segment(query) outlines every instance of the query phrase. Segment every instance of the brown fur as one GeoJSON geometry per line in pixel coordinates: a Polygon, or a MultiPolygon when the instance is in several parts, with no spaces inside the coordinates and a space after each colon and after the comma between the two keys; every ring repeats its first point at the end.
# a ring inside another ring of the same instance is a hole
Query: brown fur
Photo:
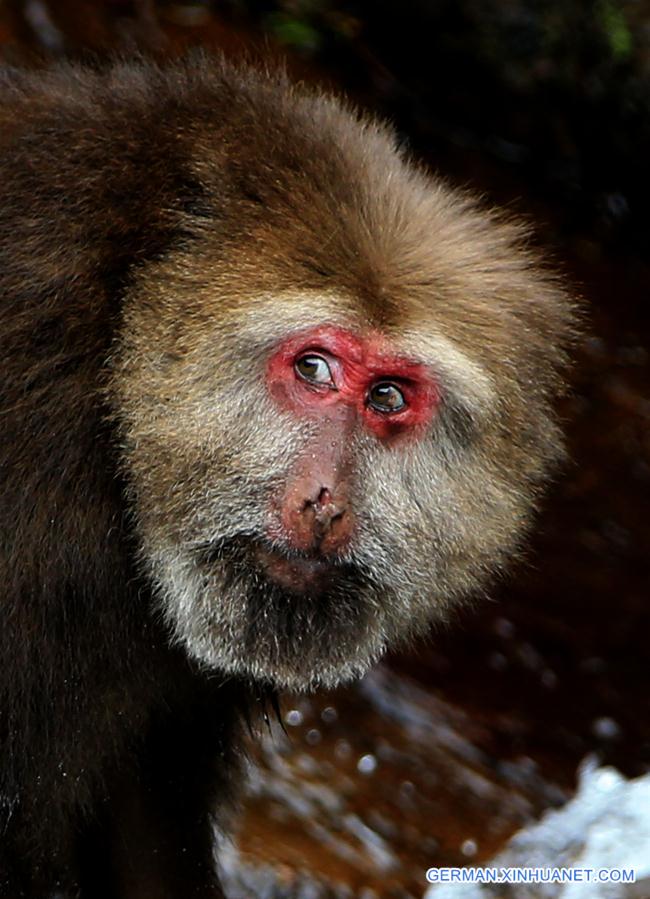
{"type": "Polygon", "coordinates": [[[145,63],[123,64],[101,74],[69,67],[36,74],[9,72],[0,76],[0,490],[0,580],[3,592],[0,637],[0,897],[36,897],[57,886],[67,896],[219,896],[210,861],[210,812],[227,800],[233,778],[231,754],[250,683],[307,688],[359,675],[389,644],[418,632],[485,581],[519,545],[540,488],[563,451],[552,403],[559,390],[573,315],[565,293],[524,247],[521,229],[444,186],[405,160],[390,131],[349,111],[336,100],[291,88],[282,76],[262,76],[201,60],[160,69],[145,63]],[[429,364],[442,386],[443,404],[429,435],[401,452],[387,450],[360,433],[353,442],[358,535],[345,561],[356,573],[314,603],[258,584],[247,541],[262,531],[268,501],[285,479],[310,427],[278,414],[263,391],[264,363],[274,344],[292,330],[327,320],[364,333],[380,331],[406,353],[429,364]],[[140,858],[124,856],[125,840],[140,858]]]}

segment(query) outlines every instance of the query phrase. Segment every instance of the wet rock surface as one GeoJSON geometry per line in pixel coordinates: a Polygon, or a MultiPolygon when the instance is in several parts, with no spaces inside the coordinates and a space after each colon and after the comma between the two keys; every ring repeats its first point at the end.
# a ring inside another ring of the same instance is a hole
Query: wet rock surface
{"type": "Polygon", "coordinates": [[[502,851],[487,864],[497,869],[526,868],[543,869],[546,877],[554,875],[555,868],[580,869],[582,879],[565,883],[543,883],[500,886],[490,885],[446,884],[433,886],[427,891],[425,899],[483,899],[502,896],[511,899],[608,899],[643,899],[650,894],[650,775],[628,781],[612,768],[596,768],[591,762],[582,768],[577,794],[560,810],[546,813],[541,820],[516,834],[502,851]],[[594,882],[601,872],[616,882],[594,882]],[[634,882],[622,882],[623,878],[633,870],[634,882]]]}

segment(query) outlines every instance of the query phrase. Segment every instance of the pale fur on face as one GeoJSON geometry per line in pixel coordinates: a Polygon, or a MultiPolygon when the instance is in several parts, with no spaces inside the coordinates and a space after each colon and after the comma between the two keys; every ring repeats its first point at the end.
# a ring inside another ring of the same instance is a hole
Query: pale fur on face
{"type": "MultiPolygon", "coordinates": [[[[340,560],[339,576],[319,595],[299,596],[269,582],[253,559],[252,542],[265,539],[273,496],[280,494],[313,424],[276,409],[265,390],[264,374],[269,352],[287,335],[325,323],[360,329],[349,297],[304,294],[250,297],[247,314],[236,319],[227,315],[193,339],[190,352],[175,356],[172,347],[151,338],[154,323],[147,304],[134,302],[128,313],[128,339],[115,372],[127,463],[144,563],[157,591],[161,608],[174,634],[193,658],[211,668],[294,689],[331,686],[361,674],[393,643],[423,631],[432,620],[445,618],[452,604],[478,587],[518,540],[530,502],[489,459],[495,388],[487,371],[441,333],[418,336],[417,345],[441,387],[443,404],[429,434],[405,447],[389,448],[370,435],[358,434],[349,450],[354,470],[352,498],[358,523],[352,541],[340,560]]],[[[408,334],[394,348],[418,358],[408,334]]]]}

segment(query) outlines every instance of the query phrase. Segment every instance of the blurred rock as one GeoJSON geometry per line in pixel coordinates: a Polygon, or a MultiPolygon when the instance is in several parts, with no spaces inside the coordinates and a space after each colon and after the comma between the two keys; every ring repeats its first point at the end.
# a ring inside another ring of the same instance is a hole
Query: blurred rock
{"type": "Polygon", "coordinates": [[[546,813],[539,822],[519,831],[501,852],[488,863],[489,867],[612,869],[635,869],[635,883],[599,883],[585,882],[517,885],[436,884],[427,891],[424,899],[485,899],[489,897],[507,897],[511,899],[633,899],[646,899],[650,894],[650,774],[634,780],[628,780],[612,767],[598,768],[589,761],[582,768],[578,793],[562,809],[546,813]]]}

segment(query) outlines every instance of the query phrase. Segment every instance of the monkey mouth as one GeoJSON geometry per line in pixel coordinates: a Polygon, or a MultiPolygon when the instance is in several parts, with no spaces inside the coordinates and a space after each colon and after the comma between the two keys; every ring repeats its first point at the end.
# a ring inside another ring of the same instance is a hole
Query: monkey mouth
{"type": "Polygon", "coordinates": [[[285,589],[295,593],[318,592],[326,588],[332,581],[337,570],[340,566],[330,560],[315,557],[303,556],[291,556],[260,543],[254,548],[253,553],[256,562],[262,569],[269,579],[285,589]]]}
{"type": "Polygon", "coordinates": [[[357,582],[359,574],[354,566],[335,558],[289,551],[279,548],[262,538],[242,535],[230,538],[201,547],[198,557],[202,566],[210,566],[217,562],[224,564],[233,577],[247,571],[257,571],[257,576],[287,593],[317,596],[328,592],[342,582],[357,582]]]}

